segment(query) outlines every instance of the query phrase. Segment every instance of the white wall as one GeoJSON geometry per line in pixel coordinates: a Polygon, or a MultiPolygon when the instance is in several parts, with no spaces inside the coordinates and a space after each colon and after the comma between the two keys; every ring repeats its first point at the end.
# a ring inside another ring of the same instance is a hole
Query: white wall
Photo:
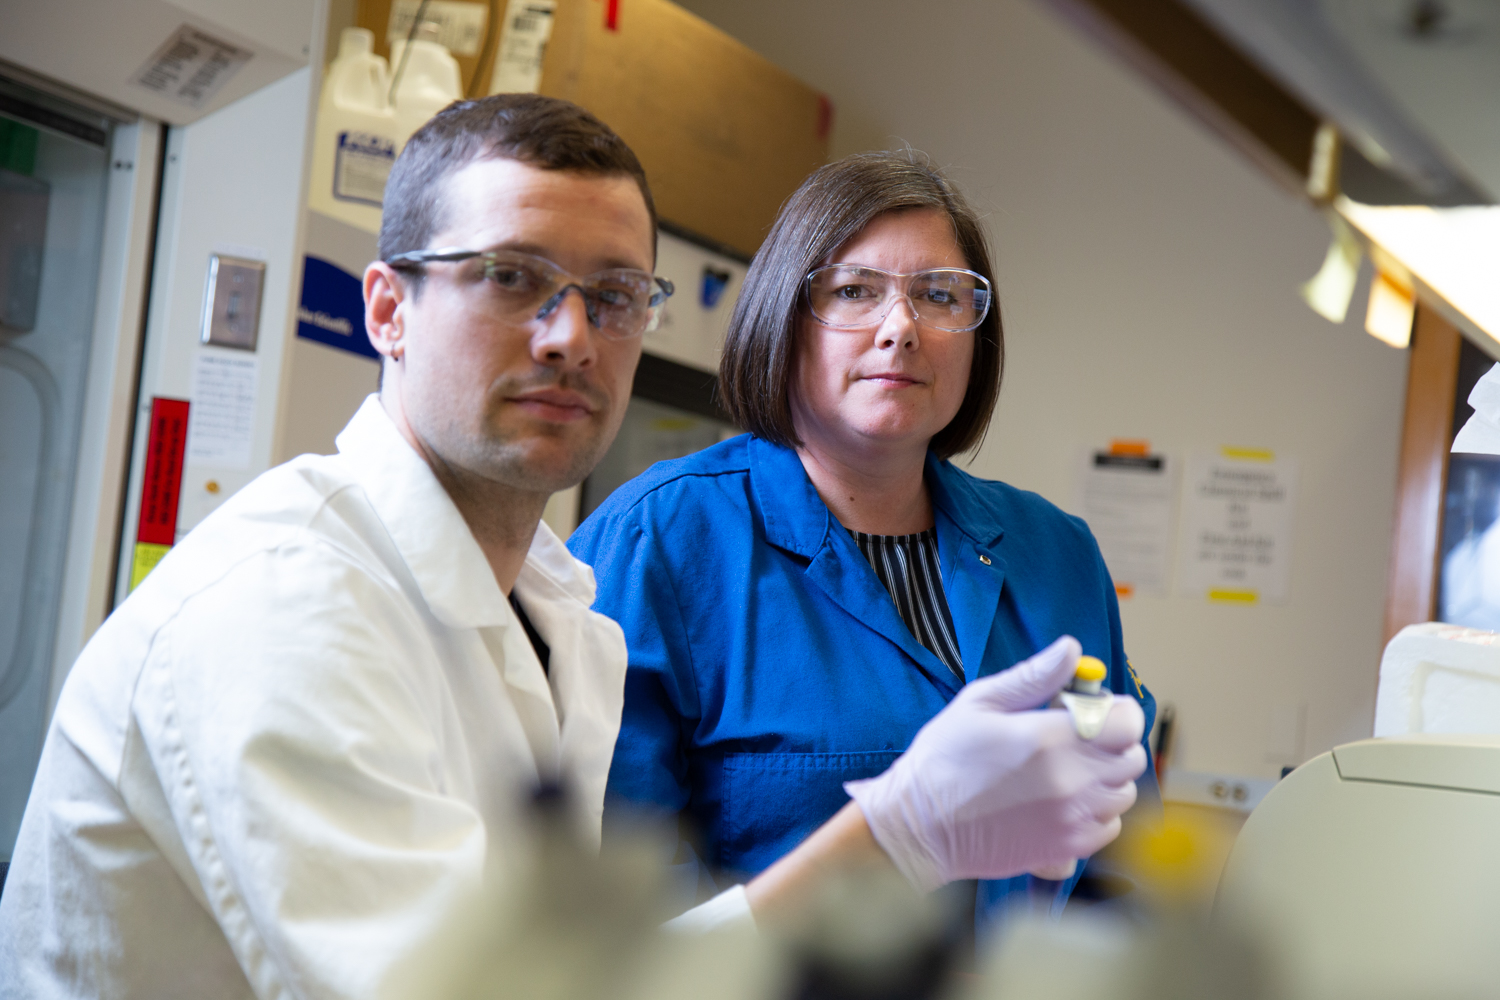
{"type": "Polygon", "coordinates": [[[1320,265],[1329,232],[1316,215],[1048,11],[1025,0],[947,0],[916,6],[894,0],[813,4],[795,0],[678,0],[833,98],[836,109],[833,155],[906,143],[931,154],[985,214],[997,256],[1009,354],[1005,386],[988,439],[972,468],[1070,506],[1078,452],[1118,437],[1141,437],[1176,457],[1228,444],[1270,448],[1300,460],[1290,596],[1284,606],[1219,606],[1201,599],[1134,597],[1122,606],[1127,649],[1149,687],[1179,709],[1181,739],[1176,767],[1262,777],[1371,730],[1407,357],[1361,332],[1363,283],[1349,322],[1337,328],[1316,317],[1296,297],[1296,286],[1320,265]],[[1305,719],[1299,749],[1271,753],[1273,721],[1305,719]]]}

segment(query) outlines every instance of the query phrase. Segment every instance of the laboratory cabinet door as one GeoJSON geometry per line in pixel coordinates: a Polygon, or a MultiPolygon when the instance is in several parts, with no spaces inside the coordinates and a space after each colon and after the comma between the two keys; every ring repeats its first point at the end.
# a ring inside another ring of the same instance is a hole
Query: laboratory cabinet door
{"type": "MultiPolygon", "coordinates": [[[[132,234],[148,233],[136,195],[153,189],[155,126],[123,123],[0,75],[0,442],[0,758],[0,861],[9,860],[58,683],[57,657],[73,658],[81,645],[91,582],[108,584],[109,565],[92,574],[100,551],[106,564],[112,559],[114,522],[118,519],[118,477],[106,475],[107,460],[123,463],[125,432],[110,430],[128,417],[133,380],[130,323],[118,311],[144,295],[144,268],[130,262],[132,234]],[[136,184],[137,167],[151,176],[136,184]],[[111,407],[117,395],[128,405],[111,407]]],[[[93,601],[103,612],[109,595],[100,593],[93,601]]]]}

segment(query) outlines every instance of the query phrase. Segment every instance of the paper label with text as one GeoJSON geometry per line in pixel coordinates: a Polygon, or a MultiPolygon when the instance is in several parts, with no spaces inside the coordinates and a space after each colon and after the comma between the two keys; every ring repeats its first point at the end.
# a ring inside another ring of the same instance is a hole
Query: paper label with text
{"type": "Polygon", "coordinates": [[[172,100],[195,108],[201,107],[244,65],[253,57],[254,53],[217,38],[189,25],[185,24],[178,28],[138,71],[132,79],[132,83],[172,100]]]}
{"type": "Polygon", "coordinates": [[[556,6],[555,0],[509,0],[492,76],[490,93],[534,93],[540,86],[544,54],[552,31],[556,6]]]}
{"type": "Polygon", "coordinates": [[[187,453],[190,462],[230,469],[247,469],[251,461],[258,376],[258,359],[252,356],[232,356],[204,351],[195,356],[191,387],[191,401],[187,453]]]}
{"type": "Polygon", "coordinates": [[[1106,452],[1088,452],[1079,477],[1077,507],[1095,537],[1119,595],[1166,595],[1173,533],[1174,471],[1169,457],[1159,454],[1123,455],[1106,452]]]}
{"type": "Polygon", "coordinates": [[[1233,603],[1281,602],[1287,597],[1291,551],[1292,523],[1297,476],[1295,460],[1264,451],[1225,448],[1218,454],[1197,454],[1188,461],[1184,482],[1179,591],[1187,596],[1205,596],[1212,600],[1233,603]]]}

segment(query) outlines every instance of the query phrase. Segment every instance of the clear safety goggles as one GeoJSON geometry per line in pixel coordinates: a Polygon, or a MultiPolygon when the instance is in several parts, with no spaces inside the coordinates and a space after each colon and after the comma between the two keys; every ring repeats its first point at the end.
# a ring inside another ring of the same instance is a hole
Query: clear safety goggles
{"type": "Polygon", "coordinates": [[[991,305],[991,283],[983,276],[967,269],[943,268],[907,274],[888,272],[877,268],[848,264],[834,264],[814,269],[806,278],[807,297],[813,317],[824,326],[841,329],[872,328],[883,322],[897,301],[905,298],[921,325],[955,333],[974,329],[983,321],[991,305]]]}
{"type": "Polygon", "coordinates": [[[607,339],[626,340],[655,328],[664,302],[675,292],[672,282],[642,270],[627,268],[606,269],[580,278],[540,256],[510,250],[478,251],[454,248],[407,252],[392,257],[385,262],[395,268],[412,268],[435,262],[471,262],[473,280],[486,299],[485,310],[503,321],[517,324],[546,318],[558,307],[569,290],[577,290],[582,297],[589,322],[607,339]]]}

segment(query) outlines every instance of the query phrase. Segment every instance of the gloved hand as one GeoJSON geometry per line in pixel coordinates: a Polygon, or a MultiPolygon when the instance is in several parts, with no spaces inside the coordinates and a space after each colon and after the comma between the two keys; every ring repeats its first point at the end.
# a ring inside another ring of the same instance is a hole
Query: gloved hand
{"type": "Polygon", "coordinates": [[[1030,710],[1048,702],[1072,677],[1081,646],[1066,635],[1035,656],[996,675],[967,683],[953,701],[919,731],[908,750],[882,775],[843,786],[860,807],[876,840],[912,884],[925,891],[964,878],[1006,878],[1088,857],[1119,835],[1120,817],[1136,800],[1134,781],[1146,768],[1146,753],[1140,744],[1145,718],[1133,698],[1117,698],[1101,732],[1093,741],[1080,740],[1065,709],[1030,710]]]}

